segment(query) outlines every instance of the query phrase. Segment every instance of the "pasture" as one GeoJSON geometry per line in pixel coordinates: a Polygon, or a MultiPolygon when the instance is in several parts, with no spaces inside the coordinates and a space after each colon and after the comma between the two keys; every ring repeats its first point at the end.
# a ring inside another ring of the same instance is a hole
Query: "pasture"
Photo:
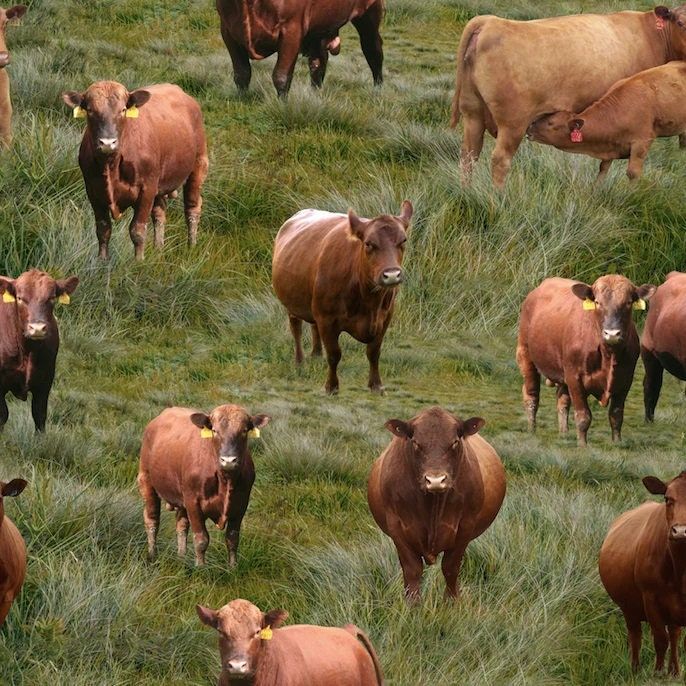
{"type": "Polygon", "coordinates": [[[606,184],[595,188],[596,162],[525,142],[516,157],[505,193],[493,193],[488,172],[489,141],[470,188],[459,186],[459,131],[448,130],[455,52],[462,28],[473,14],[494,13],[520,19],[574,12],[628,8],[617,1],[390,0],[382,32],[386,57],[384,87],[375,90],[352,27],[342,30],[342,54],[331,59],[323,91],[311,92],[305,61],[298,64],[289,101],[278,102],[271,84],[272,59],[254,65],[251,91],[237,94],[213,2],[195,0],[34,0],[21,26],[8,28],[15,139],[12,152],[0,154],[0,273],[15,276],[31,266],[82,279],[69,307],[58,309],[62,340],[46,435],[34,435],[28,404],[10,401],[10,419],[0,441],[0,478],[26,477],[27,491],[5,506],[28,542],[29,564],[26,584],[0,633],[0,684],[214,684],[220,668],[215,636],[197,621],[195,603],[218,607],[236,597],[290,611],[290,622],[340,625],[351,621],[370,633],[390,685],[584,684],[652,683],[653,648],[646,626],[640,675],[631,677],[623,619],[597,579],[597,553],[611,519],[649,497],[639,479],[649,473],[668,480],[683,469],[685,402],[679,383],[667,376],[653,426],[643,425],[641,362],[627,405],[622,445],[612,446],[605,410],[594,404],[588,449],[577,449],[574,433],[558,438],[554,390],[543,388],[537,435],[527,434],[514,351],[519,304],[527,292],[548,274],[592,280],[608,270],[626,274],[636,283],[660,283],[667,272],[686,267],[684,175],[686,156],[674,139],[656,141],[639,183],[627,182],[624,162],[614,163],[606,184]],[[98,262],[94,225],[76,158],[84,122],[72,119],[60,94],[111,77],[133,88],[161,81],[176,82],[203,104],[211,158],[197,248],[187,249],[181,200],[170,202],[165,250],[147,249],[145,262],[135,264],[125,218],[114,226],[110,263],[98,262]],[[380,360],[386,396],[369,394],[364,347],[342,336],[341,394],[324,396],[325,362],[309,360],[296,372],[286,315],[270,290],[272,240],[284,219],[305,206],[344,212],[350,205],[365,216],[398,211],[405,197],[416,206],[405,263],[408,273],[380,360]],[[508,494],[493,527],[467,549],[459,603],[445,604],[439,568],[426,571],[423,604],[415,610],[403,603],[400,569],[392,542],[376,529],[366,504],[366,477],[371,464],[392,437],[382,426],[389,417],[408,419],[432,404],[488,421],[481,434],[497,448],[508,472],[508,494]],[[210,409],[227,400],[273,417],[252,449],[258,477],[243,527],[238,567],[228,571],[221,532],[213,531],[204,570],[177,559],[173,515],[163,511],[157,563],[147,563],[141,499],[135,486],[141,431],[168,404],[210,409]]]}

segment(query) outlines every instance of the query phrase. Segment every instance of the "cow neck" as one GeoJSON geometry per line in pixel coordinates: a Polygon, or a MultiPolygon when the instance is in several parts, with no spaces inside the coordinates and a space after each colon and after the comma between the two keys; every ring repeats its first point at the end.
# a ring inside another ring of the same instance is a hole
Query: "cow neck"
{"type": "Polygon", "coordinates": [[[120,178],[119,170],[122,159],[122,154],[118,151],[108,156],[103,160],[96,157],[96,164],[104,183],[108,207],[113,217],[117,220],[121,215],[121,211],[115,201],[115,187],[120,178]]]}
{"type": "Polygon", "coordinates": [[[223,473],[221,469],[217,469],[218,489],[218,494],[221,498],[223,488],[223,494],[222,503],[219,520],[218,520],[216,525],[218,529],[223,530],[225,527],[228,520],[228,516],[231,500],[231,496],[233,492],[234,482],[232,476],[223,473]]]}
{"type": "Polygon", "coordinates": [[[686,594],[686,541],[675,542],[668,539],[666,553],[671,564],[671,569],[674,579],[674,584],[680,593],[686,594]]]}
{"type": "MultiPolygon", "coordinates": [[[[684,59],[685,55],[680,55],[673,49],[672,32],[672,26],[670,21],[665,21],[663,30],[658,32],[662,36],[664,63],[671,61],[684,59]]],[[[655,31],[654,24],[654,13],[651,11],[647,13],[651,16],[651,29],[655,31]]]]}
{"type": "Polygon", "coordinates": [[[6,355],[10,359],[18,358],[19,367],[23,366],[26,354],[26,348],[22,333],[22,329],[17,302],[10,304],[6,304],[0,305],[3,309],[3,315],[0,320],[5,319],[7,323],[5,330],[11,331],[14,339],[6,343],[3,336],[3,345],[0,349],[0,359],[6,355]],[[8,312],[11,307],[12,313],[8,312]]]}
{"type": "Polygon", "coordinates": [[[616,374],[616,370],[618,365],[618,360],[617,351],[604,343],[601,342],[600,348],[601,358],[601,368],[605,373],[605,388],[599,402],[603,407],[607,405],[611,397],[616,374]]]}

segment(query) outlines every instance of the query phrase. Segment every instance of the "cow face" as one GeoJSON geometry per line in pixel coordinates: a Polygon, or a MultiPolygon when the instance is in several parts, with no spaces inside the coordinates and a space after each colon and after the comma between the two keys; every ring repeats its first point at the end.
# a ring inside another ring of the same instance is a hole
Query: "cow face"
{"type": "Polygon", "coordinates": [[[659,6],[655,7],[654,12],[656,19],[656,30],[663,32],[668,36],[668,39],[673,55],[670,59],[686,59],[686,6],[683,5],[672,10],[664,6],[659,6]]]}
{"type": "Polygon", "coordinates": [[[232,679],[251,679],[255,674],[264,641],[271,640],[271,630],[279,628],[289,614],[282,610],[272,610],[264,614],[253,604],[245,600],[237,599],[216,611],[197,604],[196,609],[200,619],[203,623],[217,630],[219,634],[219,648],[223,675],[227,674],[232,679]]]}
{"type": "Polygon", "coordinates": [[[686,541],[686,472],[682,472],[679,476],[666,483],[653,476],[643,478],[643,484],[651,494],[664,496],[666,517],[669,530],[669,539],[673,541],[686,541]]]}
{"type": "Polygon", "coordinates": [[[403,280],[402,262],[409,224],[413,213],[412,204],[407,200],[402,203],[401,213],[398,217],[382,215],[372,220],[365,220],[358,217],[353,210],[349,210],[348,215],[351,236],[361,243],[361,264],[364,277],[372,288],[392,288],[398,286],[403,280]]]}
{"type": "Polygon", "coordinates": [[[476,417],[463,421],[440,408],[433,408],[422,413],[410,421],[392,419],[386,422],[385,427],[392,433],[407,442],[411,462],[415,477],[421,490],[429,494],[439,494],[447,492],[454,487],[458,465],[464,453],[463,439],[478,432],[486,424],[482,418],[476,417]]]}
{"type": "Polygon", "coordinates": [[[15,497],[21,494],[27,485],[26,481],[22,479],[14,479],[7,483],[0,481],[0,526],[1,528],[4,518],[4,510],[3,497],[15,497]]]}
{"type": "Polygon", "coordinates": [[[589,316],[595,316],[603,342],[609,346],[618,346],[625,342],[632,326],[632,308],[639,306],[642,310],[645,305],[639,301],[646,301],[655,293],[656,287],[652,285],[635,286],[625,277],[618,275],[608,275],[598,278],[592,286],[581,283],[574,284],[571,289],[574,295],[584,302],[584,307],[595,311],[589,316]]]}
{"type": "Polygon", "coordinates": [[[8,22],[21,18],[26,12],[28,8],[24,5],[16,5],[5,10],[0,7],[0,69],[6,67],[10,62],[10,55],[7,48],[5,36],[5,32],[8,22]]]}
{"type": "Polygon", "coordinates": [[[127,119],[138,115],[137,109],[146,104],[151,96],[150,92],[141,89],[130,92],[122,85],[116,82],[108,81],[93,83],[83,94],[73,91],[63,93],[63,99],[66,104],[74,109],[81,108],[77,113],[84,112],[88,122],[88,130],[94,150],[101,155],[106,156],[113,154],[119,149],[121,137],[126,125],[127,119]]]}
{"type": "Polygon", "coordinates": [[[248,438],[258,430],[267,425],[270,420],[269,416],[262,414],[250,416],[243,407],[235,405],[223,405],[218,407],[209,415],[201,413],[193,413],[190,418],[192,423],[202,430],[208,430],[212,432],[212,440],[217,451],[219,470],[227,474],[238,471],[242,468],[244,458],[247,453],[248,438]]]}
{"type": "Polygon", "coordinates": [[[74,276],[59,280],[55,280],[46,273],[34,269],[23,274],[15,280],[0,276],[0,294],[5,302],[0,303],[0,307],[16,306],[25,338],[32,340],[43,340],[50,334],[50,325],[55,322],[53,312],[55,303],[62,297],[72,294],[79,283],[78,277],[74,276]]]}
{"type": "Polygon", "coordinates": [[[574,117],[574,113],[570,111],[559,111],[541,117],[532,123],[527,130],[527,136],[529,140],[557,147],[566,147],[571,145],[569,122],[574,117]]]}

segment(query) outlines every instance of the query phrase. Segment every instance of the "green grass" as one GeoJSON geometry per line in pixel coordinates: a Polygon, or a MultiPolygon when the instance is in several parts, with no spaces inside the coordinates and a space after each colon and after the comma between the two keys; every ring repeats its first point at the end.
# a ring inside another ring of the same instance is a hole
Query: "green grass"
{"type": "Polygon", "coordinates": [[[0,158],[0,273],[15,275],[32,266],[82,279],[69,307],[59,311],[63,339],[46,435],[34,436],[28,405],[11,401],[9,423],[0,440],[0,478],[26,477],[31,486],[6,509],[25,535],[30,555],[27,582],[0,634],[0,684],[212,684],[220,666],[214,636],[196,620],[195,603],[218,606],[236,597],[289,610],[292,622],[357,623],[371,634],[390,684],[653,684],[651,639],[644,637],[643,670],[634,681],[629,671],[623,621],[597,579],[597,552],[612,518],[647,498],[639,478],[650,472],[667,479],[683,469],[685,399],[675,379],[667,379],[654,426],[642,425],[641,367],[628,403],[623,445],[611,446],[605,412],[597,405],[587,451],[557,436],[554,393],[545,388],[537,436],[527,435],[513,350],[518,309],[524,294],[548,274],[590,280],[609,269],[625,273],[637,283],[657,281],[686,262],[683,154],[672,139],[655,143],[642,181],[630,186],[619,162],[602,188],[594,188],[595,161],[524,143],[504,194],[493,193],[488,172],[489,140],[471,188],[460,187],[457,166],[461,134],[447,129],[457,43],[464,23],[477,12],[520,18],[625,8],[621,2],[390,0],[385,24],[386,84],[375,91],[352,28],[342,30],[342,55],[332,59],[323,92],[309,90],[306,64],[299,63],[289,102],[276,101],[270,76],[274,58],[255,65],[250,95],[238,96],[210,2],[35,0],[22,26],[9,28],[15,145],[0,158]],[[98,262],[93,222],[75,157],[84,123],[70,119],[59,93],[112,77],[132,88],[159,81],[177,82],[201,101],[205,112],[211,159],[198,247],[186,249],[181,201],[171,202],[165,251],[148,250],[145,264],[134,264],[125,220],[115,226],[110,264],[98,262]],[[270,289],[271,247],[276,230],[290,214],[305,207],[372,214],[398,210],[405,197],[416,209],[406,260],[408,275],[381,358],[387,395],[374,397],[366,391],[366,361],[362,347],[345,338],[339,397],[323,395],[324,363],[309,361],[296,372],[285,315],[270,289]],[[424,603],[416,610],[404,606],[399,567],[392,544],[375,527],[367,509],[365,485],[370,465],[391,438],[382,425],[390,417],[409,418],[432,403],[488,420],[483,435],[499,450],[508,471],[508,496],[493,527],[469,547],[462,575],[464,594],[457,606],[444,604],[442,579],[436,566],[426,571],[424,603]],[[140,436],[146,423],[168,404],[209,409],[228,400],[274,418],[253,448],[258,477],[243,531],[238,568],[229,572],[220,534],[213,532],[205,570],[176,560],[173,515],[163,512],[160,560],[147,564],[140,498],[135,487],[140,436]]]}

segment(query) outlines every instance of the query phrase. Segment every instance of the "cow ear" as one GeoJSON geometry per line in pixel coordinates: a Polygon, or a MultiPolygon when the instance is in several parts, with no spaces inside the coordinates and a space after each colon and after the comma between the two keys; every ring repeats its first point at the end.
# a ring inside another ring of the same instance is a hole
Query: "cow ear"
{"type": "Polygon", "coordinates": [[[197,427],[201,429],[206,428],[212,430],[212,425],[211,420],[209,416],[203,413],[193,413],[190,417],[190,421],[197,427]]]}
{"type": "Polygon", "coordinates": [[[258,414],[251,417],[252,428],[258,428],[256,429],[262,428],[268,424],[271,418],[265,414],[258,414]]]}
{"type": "Polygon", "coordinates": [[[477,433],[481,430],[486,423],[484,419],[479,417],[473,417],[464,421],[460,433],[461,437],[465,437],[473,435],[477,433]]]}
{"type": "Polygon", "coordinates": [[[0,276],[0,294],[7,292],[14,296],[16,296],[15,284],[14,280],[4,276],[0,276]]]}
{"type": "Polygon", "coordinates": [[[673,18],[671,10],[665,6],[658,6],[654,8],[654,14],[658,17],[665,20],[669,20],[673,18]]]}
{"type": "Polygon", "coordinates": [[[82,105],[84,99],[82,94],[76,91],[69,91],[62,94],[62,98],[66,105],[73,109],[82,105]]]}
{"type": "Polygon", "coordinates": [[[211,609],[200,605],[196,605],[196,610],[201,622],[206,625],[216,629],[218,626],[218,613],[211,609]]]}
{"type": "Polygon", "coordinates": [[[57,287],[57,295],[66,294],[72,294],[78,285],[79,283],[79,278],[75,276],[72,276],[65,279],[58,280],[56,281],[57,287]]]}
{"type": "Polygon", "coordinates": [[[127,109],[133,107],[140,107],[144,105],[148,102],[151,97],[151,93],[148,91],[143,89],[139,89],[129,93],[127,104],[127,109]]]}
{"type": "Polygon", "coordinates": [[[579,130],[583,127],[585,123],[585,119],[575,118],[571,118],[568,123],[568,127],[570,131],[579,130]]]}
{"type": "Polygon", "coordinates": [[[26,5],[16,5],[11,7],[6,10],[6,16],[8,20],[19,19],[24,16],[28,8],[26,5]]]}
{"type": "Polygon", "coordinates": [[[273,609],[263,614],[262,628],[270,627],[272,629],[279,628],[289,615],[287,611],[280,609],[273,609]]]}
{"type": "Polygon", "coordinates": [[[575,283],[571,288],[572,293],[577,297],[582,300],[594,300],[594,294],[591,286],[583,283],[575,283]]]}
{"type": "Polygon", "coordinates": [[[390,432],[399,437],[406,439],[411,439],[413,436],[413,428],[409,423],[398,419],[389,419],[384,425],[390,432]]]}
{"type": "Polygon", "coordinates": [[[654,285],[644,284],[639,287],[636,292],[638,298],[645,300],[649,300],[655,293],[657,289],[654,285]]]}
{"type": "Polygon", "coordinates": [[[359,240],[363,240],[365,232],[367,226],[367,222],[358,216],[353,209],[348,209],[348,218],[351,235],[359,240]]]}
{"type": "Polygon", "coordinates": [[[408,200],[404,200],[401,207],[401,212],[399,216],[399,219],[406,229],[408,228],[414,212],[412,203],[408,200]]]}
{"type": "Polygon", "coordinates": [[[661,480],[654,476],[647,476],[642,479],[642,481],[645,487],[651,494],[658,495],[664,495],[667,489],[667,485],[661,480]]]}
{"type": "Polygon", "coordinates": [[[0,492],[3,497],[15,497],[21,494],[27,485],[27,481],[23,479],[14,479],[9,482],[2,485],[0,492]]]}

